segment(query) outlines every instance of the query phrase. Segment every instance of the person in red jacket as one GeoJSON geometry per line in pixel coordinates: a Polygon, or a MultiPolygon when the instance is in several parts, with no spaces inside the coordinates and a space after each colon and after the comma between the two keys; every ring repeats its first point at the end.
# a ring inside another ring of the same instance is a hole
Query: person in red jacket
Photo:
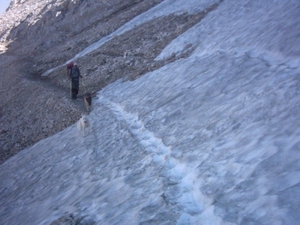
{"type": "Polygon", "coordinates": [[[69,76],[71,80],[71,87],[72,99],[77,99],[77,97],[79,90],[79,78],[82,78],[81,74],[76,62],[74,62],[72,67],[71,67],[69,72],[69,76]]]}

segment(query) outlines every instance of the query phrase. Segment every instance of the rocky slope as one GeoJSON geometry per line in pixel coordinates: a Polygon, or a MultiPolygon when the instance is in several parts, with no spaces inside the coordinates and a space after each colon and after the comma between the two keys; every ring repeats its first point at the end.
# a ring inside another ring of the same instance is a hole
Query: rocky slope
{"type": "MultiPolygon", "coordinates": [[[[105,1],[59,0],[44,1],[40,0],[12,0],[7,12],[0,16],[0,52],[1,81],[0,86],[0,124],[0,164],[18,152],[40,140],[56,133],[76,122],[85,109],[82,99],[73,102],[69,96],[69,82],[66,76],[66,68],[62,67],[45,77],[40,76],[47,70],[64,64],[78,53],[103,37],[107,36],[135,17],[162,2],[162,0],[123,0],[105,1]]],[[[170,58],[154,62],[155,58],[166,45],[176,37],[204,18],[206,14],[218,7],[217,3],[210,6],[202,12],[197,14],[171,14],[165,17],[158,17],[115,37],[96,50],[77,60],[83,75],[84,85],[81,89],[80,96],[84,91],[96,92],[108,84],[120,78],[127,79],[135,79],[149,71],[156,69],[171,61],[188,56],[193,49],[187,46],[187,51],[182,55],[174,55],[170,58]]]]}

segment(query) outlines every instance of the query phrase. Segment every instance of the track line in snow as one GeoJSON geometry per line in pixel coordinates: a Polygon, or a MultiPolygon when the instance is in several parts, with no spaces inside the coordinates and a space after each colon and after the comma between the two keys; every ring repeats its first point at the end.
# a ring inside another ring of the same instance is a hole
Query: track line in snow
{"type": "Polygon", "coordinates": [[[195,171],[198,165],[191,163],[188,164],[173,157],[171,147],[164,145],[161,138],[157,137],[154,133],[146,129],[142,121],[138,119],[138,115],[129,113],[120,105],[109,100],[104,97],[100,97],[99,100],[103,105],[109,108],[116,117],[118,121],[124,121],[127,125],[129,130],[132,134],[152,157],[154,164],[161,167],[161,177],[164,184],[164,189],[161,197],[165,200],[166,204],[175,205],[180,208],[183,213],[180,218],[181,223],[185,224],[185,221],[196,221],[202,218],[210,217],[214,224],[219,224],[221,219],[212,213],[213,209],[212,200],[202,194],[200,190],[201,180],[195,171]]]}
{"type": "Polygon", "coordinates": [[[134,137],[138,139],[140,144],[144,147],[146,152],[152,154],[154,159],[157,159],[156,163],[163,165],[163,164],[165,160],[165,156],[169,155],[171,152],[171,148],[164,145],[161,139],[155,136],[155,134],[145,128],[143,122],[139,120],[137,115],[131,114],[125,111],[121,105],[112,102],[106,99],[102,98],[100,101],[104,103],[113,113],[117,118],[120,121],[125,121],[131,134],[135,136],[134,137]]]}

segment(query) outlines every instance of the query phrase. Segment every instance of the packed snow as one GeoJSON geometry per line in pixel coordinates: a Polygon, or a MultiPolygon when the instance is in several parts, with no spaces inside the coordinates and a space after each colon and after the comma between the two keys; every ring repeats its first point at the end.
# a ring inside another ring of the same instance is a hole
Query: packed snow
{"type": "MultiPolygon", "coordinates": [[[[299,76],[300,28],[300,4],[298,0],[279,1],[275,0],[259,1],[245,0],[241,1],[224,1],[202,21],[177,38],[160,53],[158,59],[185,51],[189,43],[196,48],[190,57],[178,60],[133,81],[118,81],[101,90],[93,100],[92,112],[87,116],[91,125],[84,135],[76,129],[76,124],[24,150],[0,166],[0,224],[49,224],[67,212],[77,217],[84,217],[82,224],[133,224],[176,224],[180,225],[197,224],[298,224],[300,219],[300,80],[299,76]]],[[[189,8],[200,1],[177,1],[176,7],[189,12],[189,8]]],[[[171,13],[172,4],[160,4],[160,12],[171,13]]],[[[147,21],[151,14],[146,12],[142,21],[147,21]]],[[[216,1],[201,1],[208,5],[216,1]]]]}

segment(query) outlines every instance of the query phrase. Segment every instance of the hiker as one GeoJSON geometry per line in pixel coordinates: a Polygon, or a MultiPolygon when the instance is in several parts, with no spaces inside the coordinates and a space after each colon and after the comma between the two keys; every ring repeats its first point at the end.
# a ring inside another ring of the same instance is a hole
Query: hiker
{"type": "Polygon", "coordinates": [[[76,62],[74,62],[72,68],[71,66],[69,76],[71,80],[71,85],[72,99],[77,99],[77,97],[79,90],[79,77],[83,78],[82,77],[81,74],[76,62]]]}

